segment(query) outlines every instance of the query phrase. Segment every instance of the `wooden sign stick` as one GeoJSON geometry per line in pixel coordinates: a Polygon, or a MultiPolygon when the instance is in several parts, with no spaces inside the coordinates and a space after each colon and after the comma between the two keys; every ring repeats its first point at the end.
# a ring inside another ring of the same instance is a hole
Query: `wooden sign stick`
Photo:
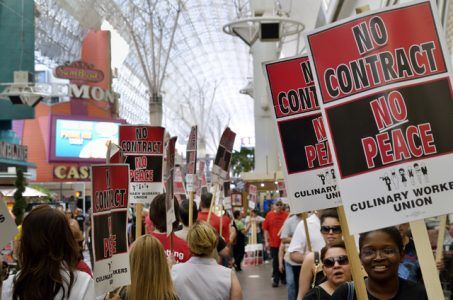
{"type": "Polygon", "coordinates": [[[192,227],[193,223],[193,210],[194,196],[194,192],[189,192],[189,227],[192,227]]]}
{"type": "Polygon", "coordinates": [[[137,203],[135,207],[136,219],[136,241],[142,234],[142,223],[143,215],[142,217],[143,209],[143,204],[139,203],[137,203]]]}
{"type": "Polygon", "coordinates": [[[207,220],[207,223],[211,222],[210,221],[211,214],[214,206],[214,201],[215,203],[216,195],[218,186],[219,185],[215,184],[214,189],[214,191],[210,206],[207,220]]]}
{"type": "Polygon", "coordinates": [[[302,218],[304,223],[304,227],[306,238],[306,243],[308,252],[312,252],[312,248],[310,236],[308,228],[307,217],[307,213],[302,213],[302,218]]]}
{"type": "Polygon", "coordinates": [[[350,235],[349,228],[346,219],[345,211],[342,205],[337,208],[340,224],[342,231],[343,237],[351,266],[354,285],[357,297],[357,299],[362,300],[368,300],[368,297],[365,283],[363,275],[361,262],[359,258],[359,254],[354,240],[354,236],[350,235]]]}
{"type": "Polygon", "coordinates": [[[223,229],[222,231],[223,223],[223,204],[221,204],[220,207],[221,216],[220,217],[220,226],[219,231],[220,237],[222,237],[222,233],[223,229]]]}
{"type": "Polygon", "coordinates": [[[417,254],[419,261],[424,283],[427,294],[429,299],[444,299],[444,297],[439,277],[430,243],[428,234],[424,220],[419,220],[410,222],[410,226],[417,254]]]}
{"type": "Polygon", "coordinates": [[[442,261],[443,257],[443,246],[445,234],[446,227],[447,215],[443,215],[439,217],[440,223],[439,225],[438,236],[436,251],[436,262],[439,263],[442,261]]]}

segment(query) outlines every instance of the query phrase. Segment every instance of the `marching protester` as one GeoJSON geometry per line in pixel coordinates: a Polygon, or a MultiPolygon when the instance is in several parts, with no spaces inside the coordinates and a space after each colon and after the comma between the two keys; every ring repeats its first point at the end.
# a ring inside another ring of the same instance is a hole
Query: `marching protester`
{"type": "Polygon", "coordinates": [[[170,274],[169,266],[167,260],[162,244],[154,237],[148,234],[140,237],[134,242],[130,251],[129,257],[131,273],[131,285],[118,289],[110,299],[113,300],[119,299],[124,300],[139,300],[144,299],[167,300],[178,300],[179,298],[176,293],[173,284],[170,274]]]}
{"type": "Polygon", "coordinates": [[[287,218],[284,222],[280,236],[281,240],[281,243],[279,251],[279,268],[282,273],[285,269],[288,296],[288,300],[295,300],[297,295],[298,287],[299,276],[301,265],[291,260],[289,256],[288,248],[293,236],[296,229],[298,225],[302,219],[302,214],[294,214],[287,218]]]}
{"type": "Polygon", "coordinates": [[[185,263],[174,265],[172,269],[172,276],[177,293],[181,300],[209,300],[213,299],[224,300],[242,300],[242,293],[240,285],[235,273],[230,269],[218,264],[214,258],[217,241],[217,237],[214,230],[210,225],[203,221],[197,221],[189,230],[187,238],[192,257],[185,263]]]}
{"type": "Polygon", "coordinates": [[[166,232],[166,207],[165,200],[166,194],[164,193],[156,196],[151,203],[150,208],[150,218],[153,223],[154,229],[152,235],[158,239],[162,244],[167,255],[168,256],[173,256],[177,263],[187,261],[190,257],[190,253],[189,248],[186,241],[176,236],[174,232],[177,230],[179,223],[180,218],[179,215],[179,205],[175,197],[174,200],[174,205],[175,217],[176,221],[173,222],[173,232],[171,233],[173,240],[173,249],[171,249],[171,237],[166,232]]]}
{"type": "MultiPolygon", "coordinates": [[[[208,192],[201,194],[200,206],[200,210],[198,213],[198,220],[206,221],[208,220],[209,212],[211,205],[213,194],[208,192]]],[[[216,215],[213,213],[211,213],[209,223],[219,234],[220,232],[220,218],[216,215]]],[[[228,240],[226,239],[224,238],[224,240],[228,240]]]]}
{"type": "MultiPolygon", "coordinates": [[[[263,243],[263,233],[261,229],[262,223],[264,222],[265,218],[264,218],[258,214],[258,210],[256,209],[254,209],[250,211],[250,215],[245,217],[245,223],[246,227],[250,222],[251,224],[255,223],[256,225],[256,233],[257,243],[263,243]]],[[[251,234],[251,232],[250,231],[249,234],[249,238],[251,234]]]]}
{"type": "Polygon", "coordinates": [[[15,277],[11,276],[4,284],[2,300],[14,299],[22,300],[63,299],[75,300],[84,299],[95,299],[93,281],[89,274],[76,270],[80,252],[64,214],[46,205],[42,205],[32,210],[23,222],[19,253],[19,260],[22,267],[15,277]]]}
{"type": "MultiPolygon", "coordinates": [[[[360,234],[359,243],[360,255],[360,259],[365,270],[368,276],[365,281],[368,296],[369,300],[380,299],[405,300],[409,299],[414,300],[427,300],[428,298],[425,290],[422,285],[409,280],[403,279],[398,277],[398,271],[399,265],[404,255],[403,250],[403,242],[399,231],[394,227],[389,227],[360,234]]],[[[354,289],[353,283],[346,283],[339,287],[331,297],[335,300],[351,299],[353,293],[353,299],[357,299],[354,289]]]]}
{"type": "MultiPolygon", "coordinates": [[[[184,199],[179,206],[179,213],[183,227],[179,230],[175,232],[175,235],[180,238],[186,241],[187,241],[187,236],[189,229],[189,199],[184,199]]],[[[197,220],[197,205],[194,201],[193,205],[192,218],[194,224],[197,220]]]]}
{"type": "MultiPolygon", "coordinates": [[[[300,271],[298,299],[301,300],[309,290],[325,281],[324,273],[322,267],[322,261],[320,253],[313,247],[314,252],[308,253],[305,257],[300,271]]],[[[342,232],[338,215],[336,209],[327,209],[322,212],[320,219],[321,225],[320,232],[324,240],[325,244],[329,245],[334,242],[342,239],[342,232]]]]}
{"type": "Polygon", "coordinates": [[[234,265],[236,271],[242,271],[241,264],[245,254],[246,236],[250,228],[250,222],[247,227],[242,223],[241,218],[241,212],[236,210],[233,214],[234,219],[233,222],[233,226],[235,233],[235,239],[232,247],[234,259],[234,265]]]}
{"type": "Polygon", "coordinates": [[[282,283],[286,283],[286,278],[284,278],[284,274],[280,272],[279,268],[278,255],[279,248],[281,240],[278,234],[284,222],[288,216],[288,213],[282,211],[283,202],[279,199],[275,204],[275,209],[268,212],[263,223],[263,227],[265,239],[265,244],[267,248],[270,248],[270,250],[273,262],[272,263],[272,278],[273,280],[272,287],[278,287],[280,280],[282,283]]]}
{"type": "Polygon", "coordinates": [[[89,266],[85,263],[83,253],[83,246],[84,240],[82,232],[77,225],[78,224],[72,223],[70,226],[71,231],[78,246],[79,253],[78,262],[76,266],[77,270],[79,270],[85,272],[91,276],[92,278],[93,276],[92,272],[89,266]]]}
{"type": "Polygon", "coordinates": [[[303,299],[306,300],[327,300],[331,299],[331,296],[337,287],[346,282],[351,280],[351,268],[347,254],[345,243],[341,240],[337,240],[325,246],[321,251],[322,269],[326,279],[327,280],[315,287],[306,294],[303,299]]]}
{"type": "MultiPolygon", "coordinates": [[[[175,232],[175,235],[185,241],[187,241],[187,236],[189,229],[189,200],[185,198],[181,203],[179,207],[179,212],[183,228],[175,232]]],[[[230,250],[225,241],[216,233],[217,238],[218,236],[218,241],[216,249],[219,256],[220,263],[226,260],[226,265],[231,259],[230,254],[230,250]]],[[[193,223],[197,222],[197,205],[194,201],[193,206],[193,223]]]]}

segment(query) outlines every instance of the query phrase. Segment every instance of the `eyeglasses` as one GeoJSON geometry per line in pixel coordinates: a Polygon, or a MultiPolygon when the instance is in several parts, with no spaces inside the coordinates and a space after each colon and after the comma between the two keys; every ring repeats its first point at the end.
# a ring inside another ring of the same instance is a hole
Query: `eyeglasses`
{"type": "Polygon", "coordinates": [[[340,225],[332,226],[323,226],[325,225],[321,226],[321,233],[325,234],[330,233],[331,230],[333,234],[338,234],[342,232],[341,227],[340,225]]]}
{"type": "Polygon", "coordinates": [[[373,258],[377,257],[377,255],[379,252],[381,256],[386,257],[392,256],[396,254],[398,250],[398,249],[391,247],[387,247],[382,249],[368,248],[363,248],[361,251],[361,255],[363,255],[363,257],[369,258],[373,258]]]}
{"type": "Polygon", "coordinates": [[[345,255],[341,255],[341,256],[325,258],[323,261],[323,265],[327,268],[331,268],[334,267],[334,266],[337,261],[339,265],[345,265],[349,264],[349,261],[347,256],[345,255]]]}
{"type": "Polygon", "coordinates": [[[282,206],[282,204],[281,203],[277,203],[276,206],[282,206]]]}

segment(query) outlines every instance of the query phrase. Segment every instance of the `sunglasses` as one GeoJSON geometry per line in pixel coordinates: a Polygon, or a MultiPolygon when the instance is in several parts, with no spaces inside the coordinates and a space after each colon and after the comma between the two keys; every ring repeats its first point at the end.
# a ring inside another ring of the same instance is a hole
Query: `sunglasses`
{"type": "Polygon", "coordinates": [[[326,268],[330,268],[334,267],[336,261],[340,265],[345,265],[349,264],[349,261],[347,256],[345,255],[341,255],[341,256],[325,258],[323,261],[323,264],[326,268]]]}
{"type": "Polygon", "coordinates": [[[332,226],[323,226],[325,225],[321,226],[321,233],[325,234],[330,233],[331,230],[333,234],[338,234],[342,232],[341,227],[340,225],[332,226]]]}

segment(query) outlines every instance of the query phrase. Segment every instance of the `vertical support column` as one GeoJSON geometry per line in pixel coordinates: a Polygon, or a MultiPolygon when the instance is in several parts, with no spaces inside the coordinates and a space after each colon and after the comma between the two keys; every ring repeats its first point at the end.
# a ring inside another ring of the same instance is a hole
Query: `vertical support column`
{"type": "Polygon", "coordinates": [[[253,93],[254,99],[255,136],[255,173],[260,174],[272,174],[278,170],[278,151],[277,144],[276,125],[272,113],[273,106],[267,93],[266,83],[262,67],[262,63],[266,61],[274,60],[278,59],[277,42],[262,42],[258,40],[251,46],[251,53],[253,57],[253,65],[254,87],[253,93]]]}
{"type": "Polygon", "coordinates": [[[153,94],[150,98],[149,107],[150,125],[155,126],[162,126],[162,117],[163,113],[162,104],[162,96],[157,94],[153,94]]]}

